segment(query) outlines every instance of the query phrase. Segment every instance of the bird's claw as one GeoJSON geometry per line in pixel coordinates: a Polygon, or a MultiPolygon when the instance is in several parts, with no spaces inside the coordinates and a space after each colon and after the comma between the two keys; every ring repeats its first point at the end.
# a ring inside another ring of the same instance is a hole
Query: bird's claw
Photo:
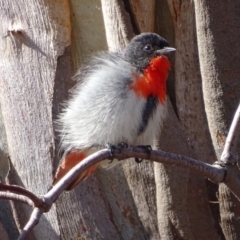
{"type": "Polygon", "coordinates": [[[129,144],[125,142],[122,142],[118,144],[117,147],[117,148],[122,149],[128,149],[129,148],[129,144]]]}
{"type": "Polygon", "coordinates": [[[110,160],[109,158],[110,162],[111,163],[112,163],[114,159],[113,154],[113,150],[114,146],[109,143],[108,144],[107,142],[106,147],[109,151],[110,153],[110,160]]]}
{"type": "MultiPolygon", "coordinates": [[[[125,149],[129,148],[129,144],[125,142],[122,142],[116,145],[113,145],[109,143],[105,146],[109,149],[110,153],[110,163],[112,163],[114,159],[114,151],[119,151],[120,154],[122,150],[125,149]]],[[[150,159],[152,149],[151,145],[139,145],[141,146],[136,146],[140,148],[141,148],[147,152],[145,153],[148,153],[150,159]]],[[[141,163],[143,160],[144,159],[135,158],[135,160],[137,163],[141,163]]]]}
{"type": "Polygon", "coordinates": [[[130,147],[129,146],[128,143],[122,142],[116,145],[116,146],[109,143],[106,144],[106,147],[109,149],[110,153],[110,163],[112,163],[114,159],[114,151],[116,151],[116,150],[120,152],[120,154],[122,149],[126,149],[130,147]]]}
{"type": "Polygon", "coordinates": [[[144,159],[135,158],[135,162],[137,163],[141,163],[143,160],[144,159]]]}
{"type": "MultiPolygon", "coordinates": [[[[152,148],[151,145],[139,145],[141,146],[136,146],[143,149],[147,152],[145,153],[148,153],[150,159],[151,155],[152,148]]],[[[144,159],[135,158],[135,162],[137,163],[141,163],[143,160],[144,159]]]]}

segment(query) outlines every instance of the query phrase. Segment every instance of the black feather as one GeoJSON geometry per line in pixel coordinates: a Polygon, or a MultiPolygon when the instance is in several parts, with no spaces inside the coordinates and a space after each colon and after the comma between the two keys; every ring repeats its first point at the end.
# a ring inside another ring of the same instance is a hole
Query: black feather
{"type": "Polygon", "coordinates": [[[138,130],[138,135],[142,134],[145,130],[148,124],[151,117],[153,117],[154,113],[156,112],[157,104],[159,103],[158,98],[153,96],[149,96],[146,103],[142,113],[142,120],[138,130]]]}

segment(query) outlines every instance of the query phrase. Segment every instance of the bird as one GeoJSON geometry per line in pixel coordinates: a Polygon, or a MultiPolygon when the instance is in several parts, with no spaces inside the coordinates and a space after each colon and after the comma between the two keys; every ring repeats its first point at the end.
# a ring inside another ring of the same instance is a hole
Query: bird
{"type": "MultiPolygon", "coordinates": [[[[71,96],[64,106],[56,122],[58,131],[61,139],[61,148],[64,152],[61,165],[57,169],[53,182],[53,186],[70,170],[77,164],[92,153],[103,148],[108,145],[113,146],[121,143],[125,143],[129,145],[144,146],[152,145],[154,139],[158,136],[167,113],[167,79],[171,67],[168,55],[177,50],[169,45],[167,40],[155,33],[147,32],[135,36],[121,52],[101,52],[92,57],[90,61],[81,68],[73,78],[77,83],[73,88],[71,92],[71,96]]],[[[75,187],[81,180],[85,179],[95,171],[100,166],[107,163],[100,162],[92,166],[79,175],[65,190],[69,191],[75,187]]]]}

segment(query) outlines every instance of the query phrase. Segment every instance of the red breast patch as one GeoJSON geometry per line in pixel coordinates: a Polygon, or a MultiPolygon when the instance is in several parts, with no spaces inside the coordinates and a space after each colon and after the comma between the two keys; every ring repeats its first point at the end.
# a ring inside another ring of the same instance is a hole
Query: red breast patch
{"type": "Polygon", "coordinates": [[[157,57],[152,59],[148,67],[144,70],[142,75],[136,79],[136,80],[132,85],[131,87],[137,94],[138,95],[146,98],[151,95],[153,96],[157,96],[159,100],[160,104],[164,102],[166,98],[166,82],[170,68],[170,63],[167,57],[163,56],[159,56],[157,57]]]}

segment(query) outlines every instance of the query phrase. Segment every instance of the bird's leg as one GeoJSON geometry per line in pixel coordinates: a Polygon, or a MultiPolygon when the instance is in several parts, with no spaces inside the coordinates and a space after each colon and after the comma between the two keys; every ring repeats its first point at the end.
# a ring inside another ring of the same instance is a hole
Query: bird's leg
{"type": "Polygon", "coordinates": [[[111,143],[107,143],[106,146],[107,150],[108,149],[110,153],[110,160],[109,158],[110,162],[111,163],[112,163],[114,159],[113,155],[113,151],[115,146],[110,144],[111,143]]]}
{"type": "MultiPolygon", "coordinates": [[[[151,157],[151,153],[152,149],[151,145],[140,145],[136,147],[138,147],[144,149],[149,156],[149,159],[151,157]]],[[[141,163],[143,160],[144,159],[135,158],[135,162],[137,163],[141,163]]]]}
{"type": "Polygon", "coordinates": [[[119,150],[120,154],[122,149],[127,149],[129,146],[127,143],[123,142],[120,143],[116,145],[113,145],[109,143],[106,144],[106,147],[109,149],[110,153],[110,163],[112,163],[114,159],[114,155],[113,152],[117,150],[118,152],[119,150]]]}

